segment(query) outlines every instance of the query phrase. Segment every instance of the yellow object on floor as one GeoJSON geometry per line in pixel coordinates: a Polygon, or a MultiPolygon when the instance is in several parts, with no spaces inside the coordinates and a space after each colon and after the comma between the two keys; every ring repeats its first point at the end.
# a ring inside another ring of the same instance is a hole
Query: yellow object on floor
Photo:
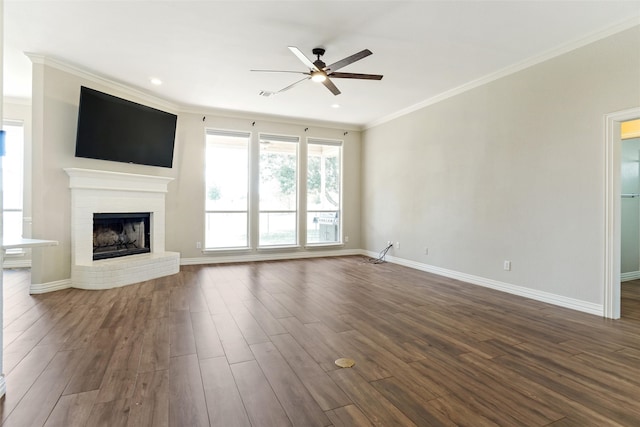
{"type": "Polygon", "coordinates": [[[340,358],[335,361],[335,363],[336,365],[342,368],[349,368],[355,365],[355,361],[353,359],[345,358],[340,358]]]}

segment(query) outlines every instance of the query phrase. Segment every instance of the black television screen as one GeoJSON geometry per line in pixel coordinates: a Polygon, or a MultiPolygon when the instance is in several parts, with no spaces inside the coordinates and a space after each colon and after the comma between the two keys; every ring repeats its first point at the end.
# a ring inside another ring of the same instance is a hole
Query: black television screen
{"type": "Polygon", "coordinates": [[[159,110],[97,91],[83,86],[81,87],[75,157],[81,157],[171,168],[172,164],[177,116],[173,114],[159,110]]]}

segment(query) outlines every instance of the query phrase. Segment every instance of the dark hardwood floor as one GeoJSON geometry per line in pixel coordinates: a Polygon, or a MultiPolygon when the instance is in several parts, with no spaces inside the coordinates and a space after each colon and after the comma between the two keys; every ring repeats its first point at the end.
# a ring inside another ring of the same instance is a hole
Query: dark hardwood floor
{"type": "Polygon", "coordinates": [[[622,283],[621,292],[621,310],[622,316],[626,319],[634,319],[640,321],[640,280],[633,280],[635,281],[624,282],[622,283]]]}
{"type": "Polygon", "coordinates": [[[37,296],[28,296],[29,270],[4,270],[4,368],[8,391],[0,404],[3,426],[331,426],[640,426],[640,281],[623,283],[623,320],[613,321],[390,264],[372,265],[357,257],[183,267],[178,275],[106,291],[65,290],[37,296]],[[333,362],[342,356],[356,360],[354,368],[340,369],[333,362]]]}

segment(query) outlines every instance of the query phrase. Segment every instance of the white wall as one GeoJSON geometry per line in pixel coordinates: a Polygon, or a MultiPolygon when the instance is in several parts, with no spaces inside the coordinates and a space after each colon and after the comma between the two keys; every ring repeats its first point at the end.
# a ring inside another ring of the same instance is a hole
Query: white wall
{"type": "Polygon", "coordinates": [[[401,249],[390,252],[392,256],[425,267],[460,273],[490,282],[509,285],[541,294],[555,295],[597,306],[603,303],[604,204],[604,114],[640,105],[640,26],[630,29],[365,131],[362,145],[362,242],[365,249],[378,252],[388,240],[401,241],[401,249]],[[512,271],[503,271],[503,260],[512,261],[512,271]]]}
{"type": "MultiPolygon", "coordinates": [[[[71,259],[70,220],[70,193],[68,187],[68,177],[62,168],[72,167],[173,177],[167,196],[166,225],[166,250],[178,252],[191,263],[217,261],[221,256],[203,254],[195,246],[195,241],[204,241],[204,169],[205,127],[278,133],[344,139],[344,231],[351,239],[344,249],[358,249],[360,245],[359,209],[360,191],[360,131],[351,131],[344,137],[343,130],[317,124],[292,124],[272,118],[232,118],[205,111],[181,112],[178,106],[146,95],[140,92],[44,58],[33,57],[33,97],[32,102],[33,138],[33,220],[32,233],[34,238],[52,239],[60,242],[59,246],[46,248],[34,252],[32,256],[32,283],[40,285],[69,280],[71,259]],[[118,96],[178,114],[174,160],[172,169],[79,158],[74,157],[80,85],[86,86],[118,96]]],[[[304,250],[294,250],[277,255],[300,255],[304,250]]],[[[315,254],[324,252],[316,249],[315,254]]]]}

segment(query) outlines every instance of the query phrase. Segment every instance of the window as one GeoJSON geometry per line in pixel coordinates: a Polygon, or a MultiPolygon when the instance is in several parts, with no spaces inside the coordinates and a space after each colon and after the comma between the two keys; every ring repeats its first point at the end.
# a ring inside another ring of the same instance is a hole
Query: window
{"type": "Polygon", "coordinates": [[[4,238],[14,240],[21,238],[23,233],[23,190],[24,168],[24,130],[22,122],[14,121],[4,121],[5,139],[5,154],[2,158],[3,202],[3,225],[4,238]]]}
{"type": "Polygon", "coordinates": [[[336,141],[315,139],[309,138],[307,142],[307,219],[306,223],[307,231],[307,244],[325,244],[341,242],[341,162],[342,142],[336,141]]]}
{"type": "Polygon", "coordinates": [[[298,241],[297,234],[297,168],[298,138],[275,135],[260,134],[259,182],[259,246],[297,245],[298,241]]]}
{"type": "Polygon", "coordinates": [[[205,238],[205,248],[209,249],[232,248],[245,248],[249,246],[248,235],[248,202],[249,189],[248,185],[249,169],[249,147],[250,133],[214,130],[207,130],[206,139],[206,186],[205,205],[206,215],[205,238]]]}
{"type": "Polygon", "coordinates": [[[342,242],[342,141],[307,137],[306,144],[302,144],[299,137],[261,133],[257,135],[241,131],[207,129],[206,134],[205,248],[206,250],[247,249],[264,249],[292,247],[304,244],[310,246],[334,245],[342,242]],[[305,157],[299,158],[300,149],[305,157]]]}

